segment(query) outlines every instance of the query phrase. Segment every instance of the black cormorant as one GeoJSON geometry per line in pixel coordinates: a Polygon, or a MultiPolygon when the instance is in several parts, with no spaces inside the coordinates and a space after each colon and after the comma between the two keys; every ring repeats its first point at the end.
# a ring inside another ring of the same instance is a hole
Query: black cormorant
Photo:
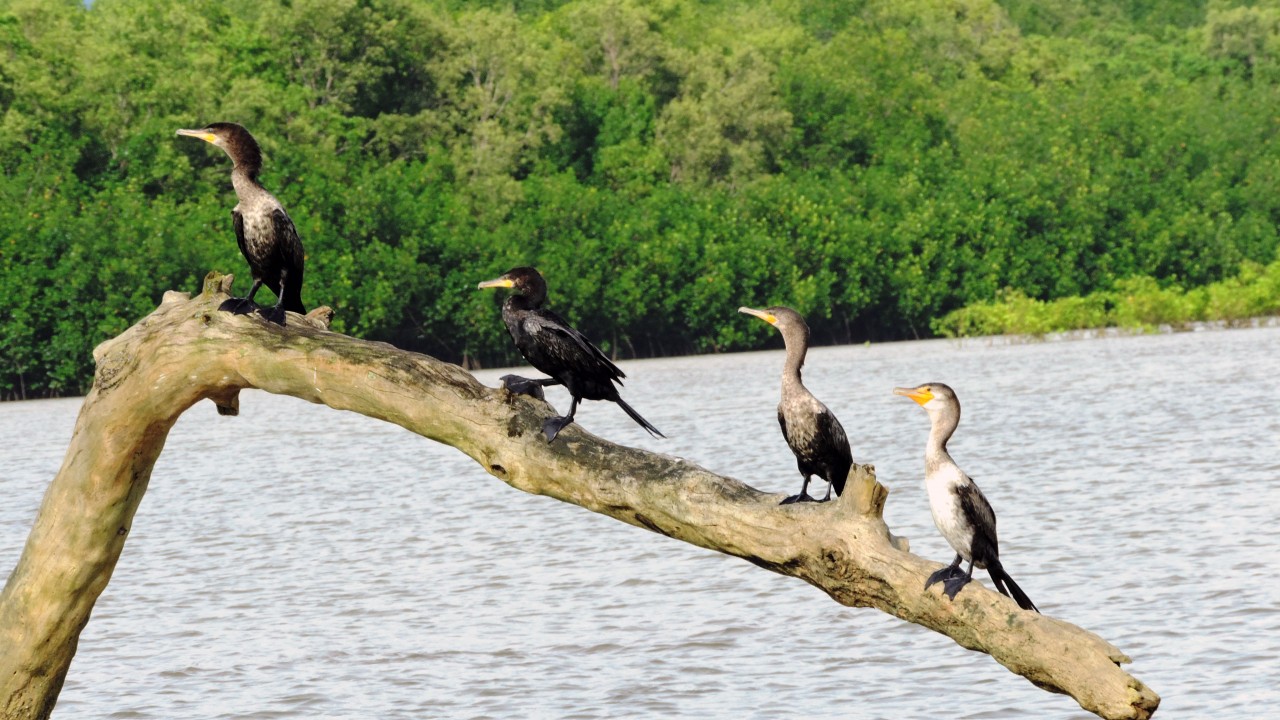
{"type": "Polygon", "coordinates": [[[782,334],[786,351],[786,360],[782,373],[781,399],[778,406],[778,420],[787,443],[795,455],[800,472],[804,478],[801,493],[783,500],[782,504],[815,500],[806,491],[811,478],[815,474],[828,482],[827,494],[822,501],[829,501],[833,488],[837,496],[842,493],[852,462],[851,450],[844,430],[835,415],[802,384],[801,369],[807,352],[809,329],[803,318],[795,311],[787,307],[775,306],[763,310],[741,307],[739,311],[759,318],[775,326],[782,334]]]}
{"type": "Polygon", "coordinates": [[[931,429],[925,453],[926,486],[934,523],[957,554],[952,563],[930,575],[925,584],[925,589],[942,580],[945,594],[952,599],[971,580],[974,566],[987,569],[998,590],[1005,595],[1013,598],[1022,609],[1039,612],[1035,605],[1007,573],[1000,562],[996,529],[996,517],[989,503],[974,481],[961,470],[948,453],[946,444],[958,426],[961,406],[953,390],[943,383],[929,383],[913,388],[895,388],[894,393],[913,399],[929,413],[931,429]],[[959,569],[963,559],[970,563],[967,572],[959,569]]]}
{"type": "Polygon", "coordinates": [[[260,310],[265,317],[279,324],[285,324],[285,310],[302,314],[307,313],[301,299],[304,269],[304,250],[296,229],[280,202],[259,183],[257,177],[262,165],[261,151],[256,141],[246,129],[238,124],[219,122],[198,130],[178,129],[177,135],[196,137],[223,149],[233,161],[231,180],[239,202],[232,210],[233,224],[238,245],[250,267],[253,283],[246,298],[230,298],[219,307],[237,314],[250,314],[257,306],[252,302],[257,291],[264,284],[277,295],[277,303],[269,310],[260,310]]]}
{"type": "Polygon", "coordinates": [[[666,437],[620,398],[615,383],[620,385],[625,374],[582,334],[556,313],[542,307],[547,294],[546,283],[537,270],[531,267],[516,267],[494,280],[479,283],[478,288],[506,287],[517,290],[503,302],[502,317],[516,346],[527,361],[537,369],[552,377],[544,379],[527,379],[508,376],[503,379],[507,388],[514,392],[527,392],[536,386],[564,385],[572,395],[572,403],[568,415],[547,420],[543,429],[548,442],[552,442],[560,431],[573,421],[579,400],[608,400],[616,403],[637,423],[653,436],[666,437]]]}

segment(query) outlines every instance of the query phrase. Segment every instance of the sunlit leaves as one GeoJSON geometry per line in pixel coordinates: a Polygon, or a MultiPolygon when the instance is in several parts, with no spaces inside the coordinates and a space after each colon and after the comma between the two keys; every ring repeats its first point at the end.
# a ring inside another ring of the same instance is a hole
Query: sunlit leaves
{"type": "Polygon", "coordinates": [[[792,115],[782,104],[774,78],[776,68],[754,49],[724,51],[718,48],[706,48],[688,60],[689,68],[679,95],[663,111],[658,122],[655,141],[669,161],[671,180],[678,182],[718,182],[736,187],[761,174],[771,172],[775,166],[774,157],[788,134],[792,115]]]}
{"type": "Polygon", "coordinates": [[[1075,327],[1101,322],[1149,323],[1274,311],[1280,172],[1280,24],[1276,2],[936,0],[715,0],[579,0],[518,3],[390,0],[0,0],[0,294],[0,395],[76,392],[90,379],[92,346],[150,310],[167,288],[193,289],[209,268],[248,275],[231,236],[229,163],[217,149],[172,135],[176,128],[229,119],[250,126],[266,151],[262,182],[288,206],[308,251],[304,302],[338,309],[334,328],[467,362],[519,362],[497,316],[501,295],[474,286],[515,265],[538,265],[549,279],[552,305],[619,357],[755,347],[777,342],[776,332],[736,315],[738,305],[788,304],[806,314],[818,342],[904,337],[952,330],[1075,327]]]}

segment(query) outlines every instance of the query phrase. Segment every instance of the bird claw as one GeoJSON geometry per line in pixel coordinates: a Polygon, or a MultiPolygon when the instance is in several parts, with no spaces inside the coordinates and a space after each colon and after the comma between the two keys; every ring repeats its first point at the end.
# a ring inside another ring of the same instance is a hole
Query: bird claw
{"type": "Polygon", "coordinates": [[[801,494],[790,496],[781,501],[780,505],[793,504],[803,502],[820,502],[806,493],[802,492],[801,494]]]}
{"type": "Polygon", "coordinates": [[[247,298],[242,298],[232,297],[220,304],[219,311],[224,311],[239,315],[249,314],[253,312],[257,307],[255,303],[247,298]]]}
{"type": "Polygon", "coordinates": [[[948,565],[932,573],[926,581],[924,588],[926,590],[935,583],[939,582],[950,581],[958,575],[963,576],[963,573],[958,566],[952,565],[948,565]]]}
{"type": "Polygon", "coordinates": [[[286,324],[285,317],[285,311],[282,306],[277,305],[269,308],[258,308],[258,313],[267,320],[283,326],[286,324]]]}
{"type": "Polygon", "coordinates": [[[573,422],[573,417],[557,417],[551,418],[544,422],[543,431],[548,443],[553,442],[562,429],[573,422]]]}
{"type": "Polygon", "coordinates": [[[964,586],[970,582],[971,578],[962,573],[960,575],[951,577],[944,581],[944,592],[952,601],[958,593],[964,586]]]}
{"type": "Polygon", "coordinates": [[[535,380],[515,375],[505,375],[500,378],[503,383],[504,388],[509,392],[516,395],[524,395],[545,400],[545,395],[541,383],[535,380]]]}

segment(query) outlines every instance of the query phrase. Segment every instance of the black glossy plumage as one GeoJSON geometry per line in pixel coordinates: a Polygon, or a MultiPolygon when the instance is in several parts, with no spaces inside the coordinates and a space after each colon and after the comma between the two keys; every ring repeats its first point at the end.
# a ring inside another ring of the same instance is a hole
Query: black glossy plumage
{"type": "Polygon", "coordinates": [[[262,162],[261,151],[256,141],[246,129],[235,123],[214,123],[200,130],[178,130],[179,134],[201,138],[223,149],[233,161],[232,182],[239,201],[232,211],[233,226],[238,246],[249,265],[253,281],[249,294],[244,298],[232,298],[224,303],[221,309],[239,313],[252,312],[256,307],[252,300],[261,286],[265,285],[277,295],[277,305],[262,313],[273,321],[284,324],[284,310],[306,314],[301,297],[304,274],[305,253],[295,226],[280,202],[259,183],[257,178],[262,162]]]}
{"type": "Polygon", "coordinates": [[[812,477],[816,476],[828,482],[828,491],[823,500],[829,500],[832,490],[838,497],[843,491],[846,480],[853,463],[850,445],[843,427],[833,413],[803,385],[801,371],[807,351],[809,332],[807,324],[798,313],[787,307],[775,306],[762,310],[743,307],[738,311],[758,317],[775,326],[783,336],[787,354],[782,374],[781,398],[777,410],[778,421],[785,439],[796,458],[798,468],[804,479],[800,493],[783,499],[783,504],[814,500],[806,491],[812,477]]]}
{"type": "Polygon", "coordinates": [[[954,491],[958,498],[961,511],[973,531],[973,536],[969,550],[972,561],[968,574],[971,578],[973,567],[986,568],[999,592],[1013,599],[1023,609],[1039,612],[1037,607],[1004,569],[999,559],[996,516],[989,502],[970,477],[970,483],[956,486],[954,491]]]}
{"type": "Polygon", "coordinates": [[[625,376],[593,343],[555,312],[543,307],[546,297],[546,282],[533,267],[518,267],[507,272],[497,280],[481,283],[479,287],[511,287],[517,291],[504,300],[502,311],[503,320],[517,348],[529,363],[551,378],[528,381],[517,379],[507,383],[509,388],[517,389],[521,382],[543,386],[563,384],[573,397],[569,414],[548,421],[544,429],[549,442],[572,421],[580,400],[604,400],[616,403],[639,425],[656,437],[666,437],[620,398],[617,387],[625,376]]]}

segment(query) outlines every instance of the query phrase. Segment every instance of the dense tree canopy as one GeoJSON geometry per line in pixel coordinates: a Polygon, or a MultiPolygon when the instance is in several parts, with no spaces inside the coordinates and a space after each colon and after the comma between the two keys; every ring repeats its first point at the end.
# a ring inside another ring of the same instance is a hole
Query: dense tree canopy
{"type": "Polygon", "coordinates": [[[1244,263],[1276,259],[1280,169],[1280,1],[1022,0],[600,0],[503,2],[348,0],[0,0],[0,298],[0,397],[79,392],[90,378],[91,348],[151,310],[165,289],[194,288],[209,268],[248,275],[231,233],[229,162],[210,146],[175,138],[173,130],[222,120],[244,123],[265,146],[264,183],[288,206],[308,251],[306,302],[336,307],[335,329],[451,359],[498,363],[516,360],[498,319],[495,294],[475,292],[475,283],[521,263],[537,265],[549,281],[552,303],[609,351],[626,356],[748,348],[775,341],[768,329],[735,316],[737,305],[790,304],[808,316],[818,342],[924,336],[945,313],[1007,293],[1042,301],[1112,289],[1132,277],[1190,288],[1234,276],[1244,263]]]}

